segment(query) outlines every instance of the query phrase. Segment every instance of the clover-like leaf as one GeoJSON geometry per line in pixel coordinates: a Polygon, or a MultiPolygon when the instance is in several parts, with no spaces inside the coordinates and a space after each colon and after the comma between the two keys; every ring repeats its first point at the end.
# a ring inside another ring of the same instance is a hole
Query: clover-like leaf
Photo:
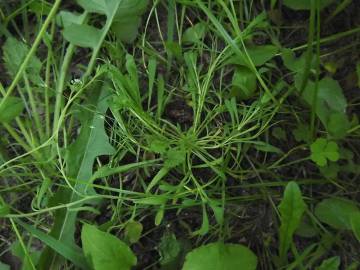
{"type": "Polygon", "coordinates": [[[334,162],[338,160],[340,156],[339,153],[339,149],[338,145],[334,142],[329,141],[323,138],[319,138],[310,146],[311,152],[311,157],[310,155],[311,160],[315,162],[317,165],[322,167],[327,165],[327,160],[334,161],[334,162]]]}

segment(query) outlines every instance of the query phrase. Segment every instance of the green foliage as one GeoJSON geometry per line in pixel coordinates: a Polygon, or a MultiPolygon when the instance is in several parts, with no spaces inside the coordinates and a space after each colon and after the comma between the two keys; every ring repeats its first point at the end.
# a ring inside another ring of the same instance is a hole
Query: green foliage
{"type": "Polygon", "coordinates": [[[70,243],[64,243],[45,233],[19,220],[15,221],[19,224],[27,231],[32,235],[40,240],[49,247],[65,258],[71,261],[75,265],[83,269],[88,269],[88,266],[83,256],[80,248],[74,244],[70,243]]]}
{"type": "MultiPolygon", "coordinates": [[[[94,190],[90,186],[92,179],[92,174],[94,161],[98,156],[114,154],[114,148],[110,145],[109,140],[104,128],[104,116],[108,106],[109,93],[106,83],[102,87],[91,89],[92,93],[86,103],[82,104],[82,108],[78,108],[77,116],[81,123],[81,129],[79,134],[75,141],[67,147],[65,159],[67,167],[67,176],[77,180],[73,189],[65,189],[58,191],[53,201],[57,203],[67,203],[76,201],[80,198],[79,194],[86,195],[94,194],[94,190]]],[[[52,232],[54,237],[64,243],[70,244],[74,244],[75,224],[78,211],[69,209],[61,209],[56,212],[55,219],[55,223],[52,232]]],[[[52,258],[47,253],[43,253],[43,259],[45,264],[49,264],[52,258]]],[[[79,203],[77,207],[82,206],[79,203]]]]}
{"type": "Polygon", "coordinates": [[[289,249],[292,242],[292,238],[294,233],[300,224],[303,214],[306,209],[306,205],[302,197],[301,192],[298,186],[295,182],[289,182],[286,187],[284,193],[283,198],[278,208],[280,212],[281,225],[279,231],[279,238],[280,242],[279,247],[279,256],[281,262],[285,262],[287,258],[287,252],[289,249]]]}
{"type": "Polygon", "coordinates": [[[0,217],[2,217],[10,213],[10,209],[8,205],[6,203],[0,195],[0,217]]]}
{"type": "Polygon", "coordinates": [[[331,258],[330,258],[323,261],[320,266],[315,269],[317,270],[338,270],[340,266],[340,257],[336,256],[331,258]]]}
{"type": "MultiPolygon", "coordinates": [[[[284,0],[283,3],[286,6],[293,9],[298,10],[310,10],[311,8],[311,4],[312,0],[304,0],[300,1],[296,0],[284,0]]],[[[322,9],[328,6],[334,2],[334,0],[319,0],[320,2],[320,8],[322,9]]]]}
{"type": "MultiPolygon", "coordinates": [[[[21,114],[24,109],[24,104],[21,98],[15,97],[9,97],[5,102],[3,106],[0,109],[0,123],[8,123],[12,121],[15,118],[21,115],[21,114]]],[[[0,97],[0,103],[2,99],[0,97]]]]}
{"type": "Polygon", "coordinates": [[[200,22],[188,28],[184,33],[182,37],[182,42],[185,44],[190,44],[194,43],[195,44],[201,42],[201,41],[204,37],[206,33],[206,23],[202,22],[200,22]]]}
{"type": "Polygon", "coordinates": [[[354,214],[359,212],[359,210],[355,203],[349,200],[338,198],[330,198],[324,200],[317,205],[315,209],[315,214],[318,219],[322,222],[327,224],[336,229],[351,230],[351,218],[354,214]]]}
{"type": "Polygon", "coordinates": [[[322,167],[327,165],[328,160],[332,161],[336,161],[340,158],[338,145],[334,142],[329,141],[323,138],[319,138],[312,144],[311,145],[311,157],[310,155],[311,160],[315,162],[318,166],[322,167]]]}
{"type": "Polygon", "coordinates": [[[132,266],[136,265],[137,261],[136,257],[128,246],[116,237],[108,233],[103,232],[99,230],[94,226],[86,224],[84,224],[82,229],[81,236],[84,254],[88,261],[94,270],[130,270],[132,266]]]}
{"type": "Polygon", "coordinates": [[[237,244],[226,244],[218,242],[205,245],[195,249],[187,254],[184,265],[182,270],[229,270],[236,269],[251,270],[255,270],[257,265],[257,258],[250,249],[241,245],[237,244]]]}
{"type": "Polygon", "coordinates": [[[360,243],[360,211],[355,212],[357,213],[353,213],[350,219],[351,227],[353,231],[355,236],[360,243]]]}
{"type": "Polygon", "coordinates": [[[245,67],[239,66],[241,67],[236,68],[232,79],[232,83],[231,96],[234,96],[239,98],[240,99],[247,99],[251,98],[254,94],[256,90],[257,86],[256,84],[257,80],[255,75],[252,71],[245,67]]]}
{"type": "Polygon", "coordinates": [[[177,261],[181,251],[181,245],[174,234],[166,232],[162,237],[159,246],[160,261],[161,265],[167,265],[177,261]]]}
{"type": "Polygon", "coordinates": [[[132,244],[138,242],[141,237],[141,235],[143,230],[143,226],[140,222],[132,221],[128,221],[125,227],[125,239],[130,243],[132,244]]]}
{"type": "MultiPolygon", "coordinates": [[[[2,48],[3,50],[3,58],[5,66],[9,74],[14,77],[24,60],[29,51],[29,49],[26,44],[18,40],[13,37],[8,37],[5,43],[2,48]]],[[[32,81],[36,83],[40,83],[40,79],[39,75],[42,64],[38,58],[34,54],[31,58],[25,72],[27,73],[32,81]]]]}

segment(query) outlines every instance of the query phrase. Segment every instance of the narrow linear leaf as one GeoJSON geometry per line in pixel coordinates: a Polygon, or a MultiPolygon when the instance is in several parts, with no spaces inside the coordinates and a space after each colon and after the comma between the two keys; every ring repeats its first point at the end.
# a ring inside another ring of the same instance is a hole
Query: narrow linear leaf
{"type": "Polygon", "coordinates": [[[49,235],[19,220],[14,220],[32,235],[40,240],[53,250],[60,254],[65,258],[69,260],[77,266],[85,270],[89,269],[85,258],[82,254],[82,250],[78,246],[74,245],[65,244],[49,235]]]}

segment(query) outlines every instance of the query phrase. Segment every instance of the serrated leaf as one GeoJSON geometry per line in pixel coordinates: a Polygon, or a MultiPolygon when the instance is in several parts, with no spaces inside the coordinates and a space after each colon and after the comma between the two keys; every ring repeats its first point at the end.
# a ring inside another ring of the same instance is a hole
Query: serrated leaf
{"type": "MultiPolygon", "coordinates": [[[[11,96],[6,99],[6,101],[0,109],[0,123],[8,123],[10,122],[21,114],[24,109],[24,104],[21,98],[11,96]]],[[[2,100],[2,98],[0,98],[0,103],[2,100]]]]}
{"type": "Polygon", "coordinates": [[[313,161],[319,166],[323,167],[327,165],[327,160],[334,161],[334,162],[338,160],[340,158],[339,149],[338,145],[334,142],[330,142],[327,140],[323,138],[318,138],[310,147],[311,151],[311,155],[310,157],[312,161],[313,161]]]}
{"type": "Polygon", "coordinates": [[[329,198],[331,199],[326,199],[321,202],[316,206],[315,210],[315,214],[318,219],[322,222],[327,224],[336,229],[344,229],[351,230],[351,218],[354,214],[358,212],[359,210],[355,203],[349,200],[338,198],[329,198]]]}
{"type": "Polygon", "coordinates": [[[130,270],[137,263],[137,259],[129,247],[119,239],[111,234],[100,231],[95,226],[84,224],[82,229],[81,236],[84,254],[90,264],[94,270],[130,270]]]}
{"type": "Polygon", "coordinates": [[[303,214],[306,209],[306,205],[302,197],[301,192],[298,185],[294,182],[289,182],[286,187],[284,193],[283,198],[278,208],[280,212],[281,225],[279,231],[280,244],[279,245],[279,253],[280,259],[283,263],[287,257],[287,251],[289,250],[295,230],[297,229],[301,221],[303,214]]]}
{"type": "Polygon", "coordinates": [[[169,168],[173,168],[180,165],[185,162],[186,156],[186,152],[184,149],[180,148],[171,148],[164,154],[164,158],[165,162],[164,163],[164,167],[169,168]]]}
{"type": "MultiPolygon", "coordinates": [[[[24,43],[12,37],[8,37],[2,49],[3,49],[3,58],[5,66],[9,74],[13,77],[17,72],[24,60],[29,51],[28,46],[24,43]]],[[[34,54],[26,67],[26,73],[28,74],[31,81],[37,84],[41,83],[40,72],[42,64],[39,59],[34,54]]]]}
{"type": "MultiPolygon", "coordinates": [[[[108,107],[108,101],[110,97],[108,87],[105,83],[102,87],[95,87],[88,90],[92,93],[88,96],[88,100],[80,106],[77,115],[81,123],[81,128],[79,136],[76,139],[66,150],[66,154],[65,159],[67,167],[67,176],[78,181],[72,189],[66,187],[58,190],[55,196],[56,204],[67,203],[74,202],[80,198],[78,193],[90,195],[96,192],[88,185],[91,184],[94,160],[99,156],[106,155],[110,155],[115,152],[114,148],[110,145],[109,140],[104,128],[104,116],[108,107]]],[[[68,208],[56,211],[55,217],[55,222],[51,234],[57,239],[64,243],[74,244],[75,225],[77,213],[74,209],[68,208]]],[[[43,264],[48,266],[53,264],[53,259],[46,251],[42,256],[43,264]]],[[[78,204],[74,207],[80,207],[82,204],[78,204]]]]}
{"type": "Polygon", "coordinates": [[[320,266],[315,269],[317,270],[338,270],[340,266],[340,257],[336,256],[331,258],[330,258],[323,261],[320,266]]]}
{"type": "Polygon", "coordinates": [[[351,216],[351,220],[350,221],[353,232],[358,241],[360,242],[360,212],[356,212],[351,216]]]}
{"type": "Polygon", "coordinates": [[[219,242],[217,243],[213,243],[199,247],[190,252],[186,255],[185,262],[182,270],[232,270],[236,269],[247,270],[255,270],[257,265],[257,258],[251,250],[244,246],[236,244],[224,244],[219,242]]]}

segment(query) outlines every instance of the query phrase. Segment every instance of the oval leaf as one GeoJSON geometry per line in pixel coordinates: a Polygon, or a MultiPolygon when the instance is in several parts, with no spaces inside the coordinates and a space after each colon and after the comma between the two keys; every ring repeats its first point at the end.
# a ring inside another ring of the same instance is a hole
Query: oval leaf
{"type": "Polygon", "coordinates": [[[315,214],[320,221],[329,225],[337,229],[351,229],[350,219],[353,214],[359,211],[356,205],[351,201],[343,199],[337,198],[329,198],[331,199],[326,199],[321,202],[316,206],[315,210],[315,214]]]}
{"type": "Polygon", "coordinates": [[[294,182],[289,182],[285,189],[283,199],[279,205],[279,209],[281,217],[281,225],[279,230],[280,238],[280,246],[279,251],[280,259],[283,260],[286,258],[287,252],[291,244],[293,235],[295,231],[298,227],[301,221],[304,212],[306,208],[306,205],[302,197],[301,192],[298,185],[294,182]]]}
{"type": "Polygon", "coordinates": [[[182,270],[232,270],[236,269],[247,270],[252,270],[256,269],[257,263],[257,258],[251,250],[244,246],[236,244],[210,243],[212,244],[205,245],[195,249],[187,254],[184,265],[182,270]]]}
{"type": "Polygon", "coordinates": [[[94,226],[86,224],[82,228],[81,238],[84,252],[85,256],[89,262],[93,267],[94,270],[129,270],[132,266],[136,265],[137,261],[136,257],[128,246],[116,237],[108,233],[103,232],[99,230],[94,226]]]}

